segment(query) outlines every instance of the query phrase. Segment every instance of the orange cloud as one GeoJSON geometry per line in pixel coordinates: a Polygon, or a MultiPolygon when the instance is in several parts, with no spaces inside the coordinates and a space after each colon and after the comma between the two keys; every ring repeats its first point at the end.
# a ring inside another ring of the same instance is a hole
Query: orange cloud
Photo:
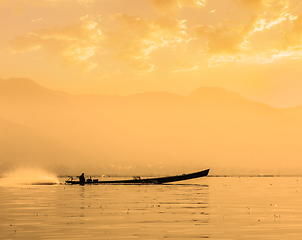
{"type": "Polygon", "coordinates": [[[289,0],[232,0],[236,3],[248,8],[252,10],[262,10],[266,8],[269,8],[273,10],[278,12],[283,11],[281,10],[285,8],[284,7],[288,6],[289,2],[289,0]]]}
{"type": "Polygon", "coordinates": [[[269,28],[278,24],[283,21],[285,21],[287,16],[291,14],[288,13],[289,9],[289,0],[232,0],[236,3],[249,9],[258,11],[259,18],[257,24],[258,24],[257,31],[261,31],[265,28],[269,29],[269,28]],[[260,24],[260,29],[259,27],[260,24]]]}
{"type": "Polygon", "coordinates": [[[107,46],[113,49],[118,59],[125,61],[135,69],[141,72],[151,72],[156,67],[152,64],[147,62],[150,56],[151,52],[161,47],[172,47],[178,44],[186,43],[188,39],[186,31],[185,20],[179,20],[166,18],[162,18],[155,20],[151,20],[143,19],[137,16],[130,16],[126,14],[119,14],[113,17],[118,24],[116,29],[107,32],[107,46]]]}
{"type": "Polygon", "coordinates": [[[17,5],[23,3],[33,5],[43,5],[47,4],[47,5],[56,3],[69,2],[77,2],[81,4],[89,5],[95,2],[94,1],[94,0],[59,0],[13,0],[15,1],[7,0],[0,0],[0,4],[9,4],[9,3],[17,5]]]}
{"type": "Polygon", "coordinates": [[[179,65],[182,65],[182,68],[177,70],[171,71],[173,73],[184,72],[197,70],[198,68],[198,63],[196,64],[195,65],[186,63],[183,63],[179,65]]]}
{"type": "Polygon", "coordinates": [[[234,54],[238,53],[242,51],[242,44],[244,44],[246,38],[253,29],[257,19],[256,17],[252,17],[249,22],[245,25],[240,25],[233,27],[229,27],[221,24],[216,28],[210,25],[200,25],[195,28],[195,33],[197,38],[205,38],[207,41],[207,49],[209,54],[234,54]]]}
{"type": "Polygon", "coordinates": [[[48,6],[57,5],[61,3],[69,2],[73,3],[76,2],[82,6],[89,7],[93,6],[94,2],[94,0],[12,0],[0,0],[0,7],[2,6],[7,7],[13,9],[22,9],[25,5],[40,6],[48,6]]]}
{"type": "Polygon", "coordinates": [[[11,51],[16,53],[32,51],[42,49],[48,57],[56,57],[61,59],[64,65],[70,66],[79,65],[86,71],[92,69],[98,65],[96,62],[90,62],[89,59],[97,53],[100,53],[99,49],[106,49],[105,53],[113,55],[119,60],[125,62],[139,72],[150,72],[155,69],[155,65],[149,62],[150,54],[155,50],[161,47],[168,47],[172,48],[180,44],[186,44],[189,39],[186,30],[185,21],[163,17],[156,20],[149,20],[141,18],[137,16],[131,16],[124,14],[118,14],[111,19],[116,23],[116,27],[109,30],[101,29],[91,16],[88,15],[72,25],[62,28],[54,27],[50,29],[42,29],[24,34],[16,38],[9,42],[9,47],[11,51]]]}
{"type": "Polygon", "coordinates": [[[97,50],[102,39],[102,34],[97,23],[86,16],[73,25],[62,28],[55,27],[51,29],[42,29],[25,34],[18,37],[9,42],[9,47],[12,52],[26,52],[41,49],[45,52],[48,57],[57,57],[61,59],[64,65],[80,65],[85,71],[90,70],[97,66],[97,63],[87,61],[89,58],[94,55],[97,50]]]}
{"type": "Polygon", "coordinates": [[[77,0],[81,6],[82,5],[88,7],[92,7],[94,3],[94,0],[77,0]]]}
{"type": "Polygon", "coordinates": [[[300,51],[302,48],[302,15],[301,13],[298,17],[292,20],[293,27],[292,27],[291,31],[287,32],[285,35],[284,49],[289,47],[298,48],[300,51]]]}
{"type": "Polygon", "coordinates": [[[248,23],[235,26],[230,26],[224,23],[220,23],[217,27],[210,25],[198,25],[195,29],[195,36],[201,45],[203,40],[206,42],[205,49],[206,56],[208,60],[208,66],[215,66],[225,62],[237,63],[249,61],[252,62],[267,63],[276,61],[283,58],[289,58],[301,55],[298,48],[301,43],[301,30],[299,18],[294,15],[294,8],[290,7],[288,0],[273,1],[271,0],[232,0],[235,2],[254,11],[257,11],[255,15],[251,17],[248,23]],[[262,39],[269,38],[271,34],[277,36],[271,44],[264,43],[262,39]],[[283,38],[279,31],[286,32],[286,37],[283,46],[279,45],[283,38]],[[289,32],[288,28],[291,23],[293,26],[293,30],[289,32]],[[287,50],[287,46],[297,48],[287,50]]]}
{"type": "Polygon", "coordinates": [[[44,20],[41,18],[37,18],[39,19],[33,19],[30,21],[34,23],[35,22],[39,22],[44,20]]]}
{"type": "Polygon", "coordinates": [[[182,8],[183,7],[189,7],[194,8],[198,7],[205,6],[206,2],[205,0],[162,0],[149,0],[154,8],[159,12],[166,14],[172,14],[176,12],[182,8]]]}

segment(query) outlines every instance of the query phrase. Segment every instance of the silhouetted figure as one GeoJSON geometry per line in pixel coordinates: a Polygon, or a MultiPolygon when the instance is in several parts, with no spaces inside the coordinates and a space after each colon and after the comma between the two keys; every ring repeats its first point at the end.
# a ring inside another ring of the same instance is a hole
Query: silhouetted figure
{"type": "Polygon", "coordinates": [[[85,180],[84,173],[82,173],[80,177],[79,175],[79,180],[81,183],[85,182],[85,180]]]}

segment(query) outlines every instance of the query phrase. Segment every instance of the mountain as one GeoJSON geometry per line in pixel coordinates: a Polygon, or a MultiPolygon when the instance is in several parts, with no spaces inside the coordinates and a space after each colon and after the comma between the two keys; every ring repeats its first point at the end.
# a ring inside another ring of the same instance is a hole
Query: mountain
{"type": "Polygon", "coordinates": [[[288,116],[289,116],[297,120],[302,121],[302,105],[298,106],[289,108],[283,108],[279,109],[280,111],[288,116]]]}
{"type": "Polygon", "coordinates": [[[72,168],[72,164],[80,164],[85,155],[70,147],[63,144],[29,128],[9,120],[0,117],[0,167],[0,174],[9,169],[13,169],[20,166],[41,166],[41,163],[48,163],[43,166],[51,167],[55,172],[60,172],[60,168],[64,162],[66,166],[71,166],[69,169],[73,169],[72,168]]]}
{"type": "Polygon", "coordinates": [[[0,100],[4,99],[9,100],[12,102],[20,102],[22,101],[36,103],[44,102],[45,103],[54,104],[58,102],[62,103],[63,102],[68,102],[67,98],[69,94],[62,92],[52,90],[48,89],[29,79],[25,78],[11,78],[6,80],[0,79],[0,100]]]}
{"type": "MultiPolygon", "coordinates": [[[[185,96],[166,92],[148,92],[125,96],[103,95],[74,95],[45,88],[28,79],[0,80],[0,118],[7,119],[0,122],[7,129],[5,137],[0,135],[2,145],[9,149],[20,149],[19,159],[32,157],[38,159],[36,151],[40,151],[39,163],[49,165],[52,161],[50,156],[67,167],[79,163],[79,169],[85,169],[91,173],[106,174],[110,173],[123,174],[168,174],[192,171],[205,168],[211,168],[213,174],[252,173],[298,173],[302,154],[299,140],[302,133],[301,121],[282,109],[276,109],[265,104],[253,101],[237,93],[220,88],[202,87],[185,96]],[[21,145],[26,142],[31,144],[21,145]]],[[[0,162],[12,160],[16,158],[13,151],[6,151],[0,158],[0,162]]]]}
{"type": "Polygon", "coordinates": [[[213,109],[221,109],[223,108],[228,110],[228,111],[232,109],[236,111],[246,112],[253,113],[253,114],[258,113],[264,115],[262,116],[271,115],[277,117],[281,117],[285,115],[278,109],[272,107],[266,104],[254,101],[251,100],[235,92],[225,90],[225,89],[217,87],[203,87],[198,89],[197,89],[188,95],[187,98],[193,102],[197,103],[200,106],[205,106],[210,107],[213,109]]]}
{"type": "Polygon", "coordinates": [[[237,101],[238,102],[250,102],[250,100],[244,97],[237,93],[225,90],[225,89],[218,87],[202,87],[195,90],[188,95],[187,98],[197,101],[201,102],[222,103],[229,102],[229,103],[237,101]]]}

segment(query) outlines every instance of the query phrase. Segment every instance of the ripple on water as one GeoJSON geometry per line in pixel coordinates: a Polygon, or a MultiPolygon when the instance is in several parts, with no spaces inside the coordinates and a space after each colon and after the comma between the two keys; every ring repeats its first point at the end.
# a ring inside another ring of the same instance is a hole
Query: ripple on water
{"type": "Polygon", "coordinates": [[[207,178],[196,181],[207,181],[205,186],[193,184],[174,185],[122,186],[98,185],[88,186],[50,185],[37,185],[28,188],[12,187],[0,187],[0,202],[1,216],[0,221],[1,239],[127,239],[131,238],[142,239],[198,239],[202,238],[225,239],[300,239],[302,224],[302,210],[300,206],[302,195],[300,178],[207,178]]]}

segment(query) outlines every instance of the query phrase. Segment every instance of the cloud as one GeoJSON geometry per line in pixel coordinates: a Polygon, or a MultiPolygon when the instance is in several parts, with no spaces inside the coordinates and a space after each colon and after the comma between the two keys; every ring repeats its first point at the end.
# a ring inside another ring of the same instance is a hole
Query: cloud
{"type": "Polygon", "coordinates": [[[76,2],[81,5],[86,7],[90,7],[93,6],[94,2],[94,0],[0,0],[0,6],[3,6],[11,8],[17,8],[15,7],[21,8],[25,6],[23,5],[42,6],[46,6],[57,5],[63,3],[69,2],[73,3],[76,2]]]}
{"type": "Polygon", "coordinates": [[[249,22],[245,25],[240,25],[233,27],[226,26],[221,24],[216,28],[211,25],[200,25],[195,28],[195,34],[197,38],[205,38],[207,41],[207,50],[209,54],[235,54],[241,52],[243,49],[243,45],[245,42],[247,37],[249,36],[250,32],[254,30],[254,26],[257,20],[257,17],[252,17],[249,22]]]}
{"type": "Polygon", "coordinates": [[[289,0],[283,0],[275,1],[271,0],[232,0],[243,7],[250,9],[252,15],[249,21],[245,24],[234,25],[234,23],[222,22],[215,26],[207,24],[195,26],[195,35],[198,42],[208,61],[208,66],[214,66],[225,63],[235,63],[248,62],[268,63],[280,60],[284,58],[296,58],[301,55],[302,43],[302,35],[301,18],[294,15],[295,8],[289,5],[289,0]],[[283,32],[285,34],[283,46],[281,46],[283,32]],[[292,25],[292,31],[288,31],[289,25],[292,25]],[[272,43],[263,42],[266,39],[272,43]]]}
{"type": "Polygon", "coordinates": [[[248,8],[252,10],[258,10],[269,9],[279,12],[287,6],[288,6],[289,2],[289,0],[232,0],[236,3],[244,7],[248,8]]]}
{"type": "Polygon", "coordinates": [[[156,20],[149,20],[141,18],[137,16],[130,16],[126,14],[118,14],[113,17],[113,19],[117,24],[116,29],[106,32],[106,39],[107,46],[113,50],[117,58],[127,63],[140,72],[149,72],[155,69],[155,67],[152,63],[148,63],[148,60],[152,52],[161,47],[173,47],[179,44],[185,44],[188,39],[186,31],[185,21],[183,20],[172,19],[163,17],[156,20]]]}
{"type": "Polygon", "coordinates": [[[198,63],[197,65],[193,65],[187,66],[183,68],[177,70],[171,71],[173,73],[184,72],[197,70],[198,68],[198,63]]]}
{"type": "Polygon", "coordinates": [[[77,0],[80,5],[87,7],[92,7],[94,4],[94,0],[77,0]]]}
{"type": "MultiPolygon", "coordinates": [[[[269,28],[273,26],[278,24],[283,21],[286,20],[286,16],[291,15],[287,12],[291,10],[289,10],[289,0],[233,0],[234,2],[251,10],[253,10],[257,11],[257,15],[259,16],[259,21],[264,25],[266,25],[265,28],[269,28]]],[[[264,29],[259,29],[262,30],[264,29]]],[[[259,26],[259,22],[258,23],[259,26]]]]}
{"type": "Polygon", "coordinates": [[[301,14],[295,18],[292,19],[292,29],[285,34],[284,38],[284,42],[283,49],[292,48],[296,48],[297,50],[301,50],[302,48],[302,14],[301,14]]]}
{"type": "Polygon", "coordinates": [[[182,8],[185,7],[198,8],[206,5],[206,0],[149,0],[154,8],[159,12],[165,14],[172,14],[178,11],[182,8]]]}
{"type": "Polygon", "coordinates": [[[294,27],[292,32],[286,34],[286,46],[297,46],[297,44],[302,43],[301,36],[302,38],[302,29],[298,23],[298,17],[297,19],[288,14],[282,14],[280,17],[273,21],[266,22],[266,19],[263,19],[261,14],[251,17],[248,23],[244,25],[239,25],[231,27],[226,25],[220,24],[216,27],[209,25],[200,25],[195,28],[195,34],[197,41],[201,41],[203,38],[206,42],[206,47],[205,56],[207,59],[209,67],[217,66],[224,63],[240,63],[248,61],[251,62],[267,63],[276,61],[283,58],[287,58],[292,56],[296,57],[298,55],[292,51],[286,51],[286,47],[282,49],[279,45],[276,38],[271,44],[264,44],[261,40],[257,39],[257,33],[263,31],[270,31],[275,26],[285,21],[292,21],[295,27],[294,27]],[[249,39],[253,36],[252,43],[249,39]]]}
{"type": "Polygon", "coordinates": [[[258,10],[263,8],[264,7],[265,7],[267,0],[232,0],[236,3],[247,8],[254,10],[258,10]]]}
{"type": "Polygon", "coordinates": [[[53,58],[53,57],[60,58],[63,64],[69,66],[78,65],[84,69],[82,70],[90,70],[97,66],[97,64],[87,60],[96,53],[102,39],[102,34],[95,21],[86,16],[74,24],[63,28],[54,27],[50,29],[42,29],[24,34],[16,38],[9,42],[9,46],[10,50],[16,53],[21,52],[26,52],[40,49],[44,51],[48,57],[53,58]]]}
{"type": "Polygon", "coordinates": [[[70,2],[77,2],[81,4],[89,4],[94,3],[94,0],[13,0],[15,1],[9,0],[0,0],[0,3],[3,4],[7,4],[11,2],[14,2],[14,4],[20,4],[22,3],[34,5],[39,5],[44,4],[42,5],[49,4],[59,3],[70,2]]]}
{"type": "Polygon", "coordinates": [[[208,60],[208,67],[213,67],[218,66],[224,63],[241,63],[245,61],[246,61],[244,54],[230,55],[232,54],[228,54],[224,55],[215,55],[211,56],[208,60]]]}
{"type": "Polygon", "coordinates": [[[101,52],[115,57],[116,60],[122,61],[129,65],[135,70],[142,73],[153,71],[156,67],[153,63],[149,62],[151,53],[159,48],[166,47],[173,48],[180,45],[185,45],[190,40],[186,31],[185,20],[170,19],[166,17],[162,17],[156,20],[149,20],[141,18],[137,16],[131,16],[124,14],[119,14],[112,17],[116,25],[111,30],[101,29],[96,21],[94,21],[92,16],[87,15],[72,25],[61,28],[55,27],[48,29],[42,29],[30,32],[17,37],[9,42],[9,47],[12,52],[17,53],[41,50],[45,53],[48,58],[60,58],[64,66],[73,66],[77,65],[86,71],[93,70],[98,64],[95,62],[91,62],[90,58],[96,54],[100,54],[102,49],[106,49],[106,52],[101,52]]]}
{"type": "Polygon", "coordinates": [[[39,19],[32,19],[31,22],[39,22],[44,20],[41,18],[37,18],[39,19]]]}

